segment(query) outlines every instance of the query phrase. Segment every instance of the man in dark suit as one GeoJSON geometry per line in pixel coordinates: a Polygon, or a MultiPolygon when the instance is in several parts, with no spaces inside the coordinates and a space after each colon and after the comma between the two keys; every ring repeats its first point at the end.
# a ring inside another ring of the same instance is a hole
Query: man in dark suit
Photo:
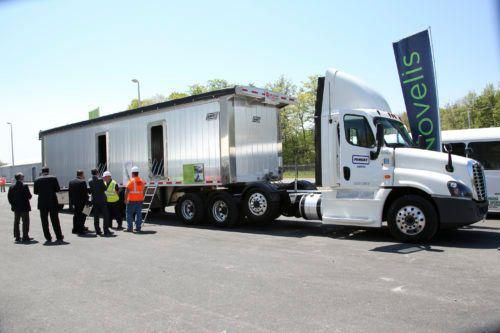
{"type": "Polygon", "coordinates": [[[60,191],[60,187],[57,179],[55,176],[49,175],[49,167],[42,167],[42,175],[35,180],[34,185],[34,193],[38,195],[38,207],[40,214],[44,235],[48,243],[52,242],[52,237],[49,230],[48,216],[50,215],[50,218],[55,235],[58,243],[62,243],[64,237],[61,230],[58,214],[58,202],[56,193],[60,191]]]}
{"type": "Polygon", "coordinates": [[[9,187],[8,196],[8,200],[11,205],[11,208],[14,213],[14,237],[16,242],[21,242],[19,226],[21,218],[22,220],[22,230],[23,234],[22,241],[27,243],[33,239],[29,237],[29,227],[30,223],[29,218],[29,212],[31,211],[30,200],[32,197],[28,186],[23,183],[24,179],[24,175],[21,173],[16,173],[15,178],[16,182],[14,186],[9,187]]]}
{"type": "Polygon", "coordinates": [[[92,200],[95,230],[96,234],[101,235],[103,234],[100,228],[99,220],[99,216],[102,215],[103,219],[103,226],[104,236],[111,236],[113,233],[109,230],[110,224],[109,212],[106,206],[106,186],[102,178],[99,178],[97,169],[92,169],[91,171],[92,177],[89,181],[90,192],[92,196],[92,200]]]}
{"type": "Polygon", "coordinates": [[[83,213],[83,209],[88,202],[89,198],[87,186],[85,179],[84,173],[82,170],[78,170],[76,174],[76,179],[69,181],[69,202],[70,206],[74,207],[73,226],[72,233],[81,235],[86,233],[85,224],[84,226],[86,217],[83,213]]]}

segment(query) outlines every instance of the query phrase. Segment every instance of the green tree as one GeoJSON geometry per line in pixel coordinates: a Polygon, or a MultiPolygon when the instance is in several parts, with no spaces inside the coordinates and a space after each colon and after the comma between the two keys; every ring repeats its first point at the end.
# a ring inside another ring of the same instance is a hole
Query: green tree
{"type": "Polygon", "coordinates": [[[203,85],[199,84],[194,84],[188,87],[188,91],[189,95],[196,95],[201,94],[207,92],[207,88],[203,85]]]}
{"type": "Polygon", "coordinates": [[[234,86],[230,84],[225,80],[221,79],[215,79],[207,81],[206,90],[206,91],[210,91],[219,90],[231,87],[232,86],[234,86]]]}
{"type": "Polygon", "coordinates": [[[190,96],[186,93],[178,92],[172,92],[167,98],[168,101],[182,98],[190,96]]]}
{"type": "Polygon", "coordinates": [[[500,90],[498,86],[495,88],[493,84],[488,84],[479,96],[474,92],[470,92],[463,98],[440,109],[441,126],[442,130],[457,129],[469,128],[469,116],[470,118],[470,128],[495,127],[500,126],[500,90]]]}
{"type": "MultiPolygon", "coordinates": [[[[159,103],[163,102],[167,100],[164,95],[159,94],[157,94],[149,98],[142,100],[141,101],[141,107],[159,103]]],[[[133,99],[129,104],[128,106],[128,110],[139,108],[138,99],[133,99]]]]}

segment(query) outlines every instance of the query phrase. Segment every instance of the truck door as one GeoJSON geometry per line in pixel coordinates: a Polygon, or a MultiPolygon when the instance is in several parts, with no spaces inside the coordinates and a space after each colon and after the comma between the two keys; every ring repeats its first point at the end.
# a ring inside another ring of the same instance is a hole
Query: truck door
{"type": "Polygon", "coordinates": [[[372,161],[369,153],[376,150],[376,144],[375,135],[366,116],[363,112],[350,111],[343,114],[340,123],[340,182],[341,188],[350,189],[374,189],[379,187],[382,181],[382,167],[379,161],[380,157],[372,161]]]}

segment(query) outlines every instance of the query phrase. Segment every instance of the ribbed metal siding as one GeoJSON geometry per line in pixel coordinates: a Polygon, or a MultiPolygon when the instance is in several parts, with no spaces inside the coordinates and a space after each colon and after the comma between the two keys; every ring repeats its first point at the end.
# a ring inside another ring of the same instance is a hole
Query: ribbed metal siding
{"type": "Polygon", "coordinates": [[[277,112],[280,112],[276,107],[259,103],[253,102],[243,98],[235,98],[234,105],[235,156],[236,156],[236,182],[246,182],[265,179],[267,174],[272,172],[274,176],[278,176],[280,167],[281,147],[279,139],[279,133],[277,112]]]}

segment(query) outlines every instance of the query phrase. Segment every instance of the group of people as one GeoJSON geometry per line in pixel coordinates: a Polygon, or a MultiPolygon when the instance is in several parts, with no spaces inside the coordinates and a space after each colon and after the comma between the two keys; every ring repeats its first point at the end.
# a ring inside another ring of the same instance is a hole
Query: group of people
{"type": "MultiPolygon", "coordinates": [[[[133,232],[133,223],[135,218],[135,231],[140,233],[142,220],[142,203],[144,199],[145,181],[139,177],[139,168],[135,166],[131,170],[132,176],[125,189],[123,201],[120,196],[119,187],[109,171],[104,171],[102,179],[99,175],[97,169],[91,170],[92,178],[87,182],[83,170],[76,171],[76,178],[69,183],[69,204],[74,210],[72,233],[82,235],[90,232],[85,225],[86,216],[91,205],[93,214],[95,234],[105,236],[111,236],[112,219],[117,220],[117,230],[123,230],[122,221],[123,204],[126,205],[127,232],[133,232]],[[103,220],[103,228],[100,227],[100,216],[103,220]]],[[[56,193],[60,191],[59,183],[56,177],[49,174],[49,167],[43,167],[41,176],[35,180],[33,191],[38,197],[37,207],[40,212],[42,227],[46,243],[52,243],[52,236],[49,229],[49,216],[57,243],[63,243],[64,236],[61,229],[58,213],[60,208],[56,193]]],[[[29,213],[31,209],[30,200],[32,196],[28,185],[24,184],[24,177],[23,173],[16,173],[15,178],[15,184],[9,187],[8,200],[14,213],[14,238],[16,242],[28,242],[34,239],[29,236],[29,213]],[[22,219],[22,238],[20,231],[20,223],[22,219]]]]}

